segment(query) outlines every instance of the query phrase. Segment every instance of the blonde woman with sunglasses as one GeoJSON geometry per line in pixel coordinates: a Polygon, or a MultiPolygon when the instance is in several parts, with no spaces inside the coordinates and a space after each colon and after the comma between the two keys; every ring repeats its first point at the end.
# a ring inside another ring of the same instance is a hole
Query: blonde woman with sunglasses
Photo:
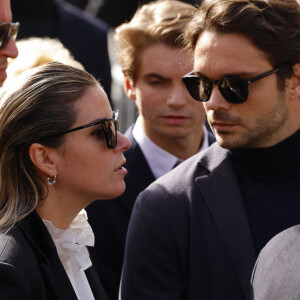
{"type": "Polygon", "coordinates": [[[130,147],[130,141],[118,132],[117,114],[112,112],[107,96],[97,81],[85,71],[58,63],[51,63],[30,71],[1,94],[0,120],[0,299],[65,299],[108,299],[97,275],[90,256],[94,242],[94,235],[87,221],[83,208],[96,199],[108,199],[120,195],[125,189],[124,177],[128,171],[123,167],[125,160],[122,153],[130,147]]]}

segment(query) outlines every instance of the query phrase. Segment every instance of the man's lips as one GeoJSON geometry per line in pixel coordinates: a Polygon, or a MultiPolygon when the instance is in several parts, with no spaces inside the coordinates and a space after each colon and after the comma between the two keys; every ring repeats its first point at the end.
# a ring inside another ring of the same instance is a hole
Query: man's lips
{"type": "Polygon", "coordinates": [[[0,68],[0,88],[5,80],[6,80],[7,76],[6,69],[1,70],[0,68]]]}
{"type": "Polygon", "coordinates": [[[0,71],[5,71],[7,69],[8,65],[8,63],[6,62],[1,64],[0,62],[0,71]]]}
{"type": "Polygon", "coordinates": [[[172,124],[180,124],[185,123],[188,119],[189,121],[189,117],[181,115],[166,115],[161,117],[165,120],[165,122],[172,124]]]}
{"type": "Polygon", "coordinates": [[[238,125],[239,124],[226,122],[218,121],[212,121],[214,122],[210,122],[211,125],[215,130],[220,131],[226,131],[230,130],[234,127],[238,125]]]}

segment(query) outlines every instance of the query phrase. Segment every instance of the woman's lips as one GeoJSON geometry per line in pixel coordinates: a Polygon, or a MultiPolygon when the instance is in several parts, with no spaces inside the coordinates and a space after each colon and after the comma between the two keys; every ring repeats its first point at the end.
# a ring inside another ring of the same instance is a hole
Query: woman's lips
{"type": "Polygon", "coordinates": [[[122,166],[124,166],[126,162],[125,160],[119,167],[114,170],[117,172],[125,173],[124,174],[125,176],[128,172],[126,168],[122,166]]]}

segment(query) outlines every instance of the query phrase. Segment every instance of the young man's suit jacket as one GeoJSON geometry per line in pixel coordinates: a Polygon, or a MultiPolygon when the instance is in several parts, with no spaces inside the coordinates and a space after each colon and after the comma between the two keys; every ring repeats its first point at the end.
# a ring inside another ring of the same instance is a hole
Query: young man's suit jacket
{"type": "Polygon", "coordinates": [[[192,157],[167,174],[156,181],[140,194],[135,204],[128,229],[121,289],[122,300],[140,299],[147,300],[153,299],[158,300],[188,300],[221,300],[248,299],[251,273],[255,260],[255,254],[250,229],[239,186],[228,151],[215,144],[203,152],[192,157]]]}
{"type": "MultiPolygon", "coordinates": [[[[6,234],[0,234],[0,300],[50,300],[77,300],[77,298],[70,281],[64,268],[59,259],[55,245],[48,231],[43,222],[36,212],[33,212],[16,226],[6,234]]],[[[94,267],[91,267],[85,271],[96,300],[107,300],[107,297],[100,282],[94,267]]]]}
{"type": "MultiPolygon", "coordinates": [[[[125,177],[126,189],[124,193],[116,199],[104,201],[97,201],[93,203],[86,209],[88,214],[88,219],[93,229],[96,239],[95,245],[96,257],[96,264],[101,280],[110,299],[114,300],[118,299],[118,294],[122,267],[127,229],[133,207],[138,194],[156,180],[139,146],[134,138],[132,133],[133,125],[124,133],[130,140],[132,144],[131,148],[125,152],[126,162],[125,166],[129,173],[125,177]]],[[[215,140],[214,136],[209,131],[209,144],[212,144],[215,140]]]]}

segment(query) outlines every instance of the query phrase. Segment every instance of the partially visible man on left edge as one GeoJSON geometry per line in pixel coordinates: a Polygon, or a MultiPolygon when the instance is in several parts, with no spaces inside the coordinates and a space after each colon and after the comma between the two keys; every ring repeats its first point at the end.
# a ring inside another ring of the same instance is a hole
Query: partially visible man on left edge
{"type": "Polygon", "coordinates": [[[19,23],[11,23],[12,20],[12,16],[10,4],[10,0],[1,0],[0,3],[0,88],[2,85],[6,78],[6,69],[8,64],[7,59],[8,57],[12,58],[16,58],[18,56],[18,52],[15,41],[16,36],[18,31],[19,23]]]}

